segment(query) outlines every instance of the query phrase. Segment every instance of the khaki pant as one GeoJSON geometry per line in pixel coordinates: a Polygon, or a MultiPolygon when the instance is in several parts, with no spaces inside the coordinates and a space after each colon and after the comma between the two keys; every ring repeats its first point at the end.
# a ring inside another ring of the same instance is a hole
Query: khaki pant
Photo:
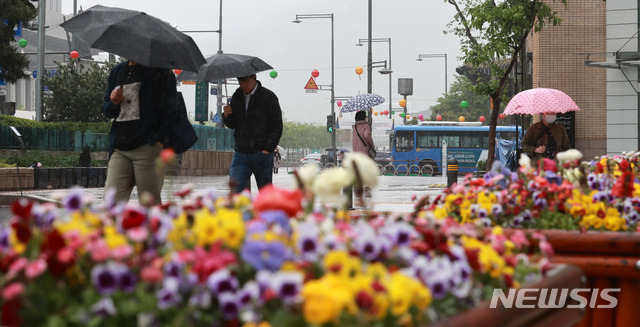
{"type": "Polygon", "coordinates": [[[161,144],[157,143],[154,145],[145,145],[133,150],[126,151],[115,149],[109,160],[105,185],[105,194],[107,189],[114,188],[116,189],[115,199],[117,202],[128,201],[134,186],[138,187],[137,188],[139,199],[142,199],[142,194],[146,192],[153,196],[154,203],[158,204],[161,203],[161,192],[164,180],[164,171],[158,172],[156,168],[156,161],[162,148],[161,144]]]}

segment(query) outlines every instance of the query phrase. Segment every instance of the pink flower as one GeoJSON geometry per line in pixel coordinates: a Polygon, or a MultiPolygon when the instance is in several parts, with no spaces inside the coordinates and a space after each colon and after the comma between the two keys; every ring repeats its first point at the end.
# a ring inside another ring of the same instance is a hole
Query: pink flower
{"type": "Polygon", "coordinates": [[[552,258],[554,255],[554,251],[550,243],[546,241],[540,241],[539,244],[540,249],[543,255],[548,258],[552,258]]]}
{"type": "Polygon", "coordinates": [[[511,240],[515,245],[517,248],[521,248],[525,247],[529,245],[529,243],[523,231],[521,230],[516,230],[512,236],[511,235],[511,240]]]}
{"type": "Polygon", "coordinates": [[[96,262],[101,262],[107,260],[109,256],[110,252],[108,247],[104,241],[105,240],[102,240],[91,243],[91,244],[90,250],[89,248],[91,259],[96,262]]]}
{"type": "Polygon", "coordinates": [[[76,250],[82,247],[82,246],[84,242],[79,232],[80,231],[75,230],[71,231],[64,234],[65,239],[67,242],[67,244],[76,250]]]}
{"type": "Polygon", "coordinates": [[[111,256],[115,259],[125,259],[129,257],[133,252],[133,250],[132,246],[128,245],[124,245],[116,248],[111,251],[111,256]]]}
{"type": "Polygon", "coordinates": [[[190,250],[184,250],[177,252],[177,256],[178,260],[184,263],[190,263],[194,261],[195,255],[194,251],[190,250]]]}
{"type": "Polygon", "coordinates": [[[153,267],[148,266],[144,268],[143,268],[141,272],[141,279],[146,282],[152,284],[156,283],[162,279],[162,272],[160,269],[153,267]]]}
{"type": "Polygon", "coordinates": [[[456,183],[453,187],[452,192],[458,194],[463,194],[465,191],[465,186],[462,184],[458,184],[456,183]]]}
{"type": "Polygon", "coordinates": [[[18,273],[27,265],[28,261],[25,257],[21,257],[17,259],[9,266],[8,274],[8,278],[10,278],[18,273]]]}
{"type": "Polygon", "coordinates": [[[57,256],[58,261],[59,261],[64,264],[69,263],[74,259],[74,251],[70,246],[66,246],[64,247],[58,251],[57,256]]]}
{"type": "Polygon", "coordinates": [[[25,268],[25,274],[29,279],[33,279],[37,277],[43,273],[46,269],[47,268],[47,264],[45,260],[40,258],[33,261],[27,264],[25,268]]]}
{"type": "Polygon", "coordinates": [[[131,229],[127,230],[127,235],[129,239],[135,242],[142,242],[147,239],[147,238],[149,234],[146,228],[142,227],[136,227],[131,229]]]}
{"type": "Polygon", "coordinates": [[[24,289],[25,288],[23,284],[18,282],[14,282],[3,289],[2,294],[3,298],[7,301],[15,298],[19,296],[23,293],[24,289]]]}

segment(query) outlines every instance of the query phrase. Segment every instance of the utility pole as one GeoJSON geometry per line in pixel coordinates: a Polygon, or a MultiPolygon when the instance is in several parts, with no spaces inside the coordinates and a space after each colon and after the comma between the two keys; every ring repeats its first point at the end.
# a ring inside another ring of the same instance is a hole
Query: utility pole
{"type": "MultiPolygon", "coordinates": [[[[367,71],[367,93],[372,93],[372,0],[368,0],[368,48],[367,71]]],[[[368,121],[369,125],[372,125],[372,108],[368,108],[368,121]]]]}
{"type": "Polygon", "coordinates": [[[38,37],[37,58],[36,93],[36,121],[43,121],[43,77],[45,72],[44,67],[45,43],[45,24],[46,4],[46,0],[40,0],[38,10],[39,10],[38,19],[38,37]]]}
{"type": "MultiPolygon", "coordinates": [[[[216,105],[217,111],[216,109],[217,114],[221,121],[217,123],[217,127],[223,127],[224,125],[222,121],[222,109],[223,105],[222,100],[222,82],[220,79],[217,84],[217,101],[216,105]]],[[[218,54],[223,54],[222,47],[222,0],[220,0],[219,23],[219,27],[218,31],[219,37],[219,45],[218,54]]]]}

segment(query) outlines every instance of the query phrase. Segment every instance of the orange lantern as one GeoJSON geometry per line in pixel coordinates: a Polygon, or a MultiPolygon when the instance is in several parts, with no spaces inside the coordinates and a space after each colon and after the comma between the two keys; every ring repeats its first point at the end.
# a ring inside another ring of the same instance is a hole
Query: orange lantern
{"type": "Polygon", "coordinates": [[[73,50],[72,52],[71,50],[70,57],[73,59],[78,59],[79,57],[79,52],[75,50],[73,50]]]}
{"type": "Polygon", "coordinates": [[[406,108],[407,103],[408,102],[404,99],[402,99],[399,101],[399,105],[404,108],[405,106],[406,108]]]}
{"type": "Polygon", "coordinates": [[[363,72],[363,68],[361,67],[357,67],[355,70],[356,74],[361,75],[363,72]]]}
{"type": "Polygon", "coordinates": [[[436,119],[437,121],[441,121],[442,120],[442,116],[441,115],[437,115],[436,119]]]}
{"type": "Polygon", "coordinates": [[[501,119],[505,119],[506,115],[504,113],[500,113],[502,114],[499,114],[499,118],[501,119]]]}
{"type": "Polygon", "coordinates": [[[374,116],[377,116],[378,114],[377,110],[376,112],[375,110],[373,113],[374,116]]]}
{"type": "Polygon", "coordinates": [[[411,116],[410,115],[406,115],[406,119],[411,119],[411,116]]]}
{"type": "Polygon", "coordinates": [[[465,121],[465,117],[464,116],[460,116],[459,118],[459,122],[464,122],[465,121]]]}

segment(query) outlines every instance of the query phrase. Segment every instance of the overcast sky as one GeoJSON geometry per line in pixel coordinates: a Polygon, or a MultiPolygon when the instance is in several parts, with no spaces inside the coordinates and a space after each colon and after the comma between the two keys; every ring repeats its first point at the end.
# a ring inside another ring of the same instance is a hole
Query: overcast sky
{"type": "MultiPolygon", "coordinates": [[[[296,14],[334,14],[335,62],[335,97],[346,97],[367,92],[367,46],[355,47],[359,38],[367,38],[368,0],[324,0],[320,1],[292,0],[224,0],[222,12],[222,52],[259,56],[279,73],[276,79],[269,78],[269,71],[258,74],[258,79],[279,97],[285,120],[291,121],[324,123],[331,110],[330,91],[319,91],[315,94],[305,93],[304,88],[314,68],[321,73],[316,80],[319,85],[329,85],[331,81],[331,30],[330,19],[308,19],[299,24],[292,23],[296,14]],[[359,65],[365,72],[359,76],[354,72],[359,65]]],[[[442,33],[455,14],[452,6],[437,0],[396,0],[392,1],[373,1],[372,38],[391,38],[392,52],[392,106],[398,108],[397,78],[413,78],[414,93],[407,99],[409,112],[425,110],[436,103],[436,99],[444,94],[444,58],[437,58],[415,61],[419,54],[448,54],[448,84],[454,80],[455,68],[459,65],[460,45],[456,35],[442,33]]],[[[166,21],[182,30],[217,30],[219,23],[219,0],[112,0],[108,1],[78,0],[78,6],[87,9],[97,4],[143,11],[166,21]]],[[[206,57],[218,51],[218,33],[194,33],[190,34],[206,57]]],[[[373,70],[373,92],[381,95],[388,101],[389,78],[373,70]]],[[[389,60],[388,42],[373,43],[373,61],[389,60]]],[[[188,108],[193,112],[195,87],[181,86],[188,108]]],[[[73,0],[64,0],[61,11],[66,14],[73,12],[73,0]]],[[[210,111],[216,112],[214,96],[209,99],[210,111]]],[[[389,107],[387,102],[373,109],[384,110],[389,107]]]]}

